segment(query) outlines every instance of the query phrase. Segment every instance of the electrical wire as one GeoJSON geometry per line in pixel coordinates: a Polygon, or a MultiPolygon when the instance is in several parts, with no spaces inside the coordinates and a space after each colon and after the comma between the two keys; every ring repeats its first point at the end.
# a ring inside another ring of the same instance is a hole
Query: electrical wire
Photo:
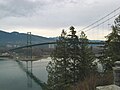
{"type": "MultiPolygon", "coordinates": [[[[86,27],[85,27],[82,29],[77,32],[79,32],[84,30],[92,26],[101,21],[112,14],[120,9],[120,7],[118,7],[118,8],[114,10],[108,14],[96,21],[86,27]]],[[[115,14],[114,17],[116,16],[115,14]]]]}
{"type": "Polygon", "coordinates": [[[102,24],[103,24],[109,20],[120,14],[120,13],[118,13],[113,16],[102,22],[88,29],[83,32],[86,32],[92,30],[92,29],[97,27],[101,25],[102,24]]]}

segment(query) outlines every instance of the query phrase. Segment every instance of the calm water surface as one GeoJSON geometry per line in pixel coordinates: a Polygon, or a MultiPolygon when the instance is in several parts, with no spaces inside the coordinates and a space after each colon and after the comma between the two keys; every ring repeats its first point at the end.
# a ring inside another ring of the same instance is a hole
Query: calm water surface
{"type": "MultiPolygon", "coordinates": [[[[29,76],[25,71],[21,69],[19,64],[16,61],[12,60],[0,60],[0,90],[42,90],[41,86],[32,78],[30,77],[29,76]]],[[[47,75],[46,66],[51,59],[49,58],[45,59],[43,59],[38,61],[34,61],[33,64],[32,72],[33,74],[37,79],[37,81],[39,80],[43,82],[47,82],[47,75]]],[[[23,62],[24,67],[26,64],[26,62],[23,62]]]]}

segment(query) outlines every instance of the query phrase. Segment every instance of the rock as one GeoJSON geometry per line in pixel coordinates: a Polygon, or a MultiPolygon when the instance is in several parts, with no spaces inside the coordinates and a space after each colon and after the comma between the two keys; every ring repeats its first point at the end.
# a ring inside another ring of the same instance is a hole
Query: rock
{"type": "Polygon", "coordinates": [[[120,87],[115,85],[109,85],[107,86],[102,86],[96,87],[96,90],[120,90],[120,87]]]}
{"type": "Polygon", "coordinates": [[[115,67],[113,67],[114,80],[114,84],[118,86],[120,86],[120,61],[116,61],[115,63],[115,67]]]}

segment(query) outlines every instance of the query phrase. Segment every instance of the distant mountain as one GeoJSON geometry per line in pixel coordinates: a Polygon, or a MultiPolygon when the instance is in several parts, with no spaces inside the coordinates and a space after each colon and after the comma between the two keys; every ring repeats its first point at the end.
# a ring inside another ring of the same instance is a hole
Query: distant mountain
{"type": "Polygon", "coordinates": [[[103,42],[105,40],[88,40],[91,42],[103,42]]]}
{"type": "MultiPolygon", "coordinates": [[[[8,45],[6,44],[11,45],[21,45],[19,46],[24,45],[28,44],[27,43],[27,34],[23,33],[15,32],[8,33],[10,32],[5,32],[1,30],[0,31],[0,45],[8,45]]],[[[46,42],[55,41],[55,38],[48,38],[36,35],[32,35],[31,37],[32,41],[32,44],[34,44],[46,42]]]]}
{"type": "MultiPolygon", "coordinates": [[[[27,34],[23,33],[15,32],[11,32],[11,33],[0,30],[0,46],[4,46],[8,45],[8,48],[10,44],[10,46],[13,45],[11,46],[16,45],[18,46],[16,47],[26,45],[27,43],[27,34]]],[[[58,37],[54,38],[48,38],[36,35],[32,35],[31,37],[32,41],[32,44],[36,44],[40,43],[49,42],[56,41],[57,38],[58,40],[58,37]]],[[[101,40],[88,40],[91,42],[101,42],[101,40]]],[[[93,46],[95,45],[90,45],[93,46]]]]}

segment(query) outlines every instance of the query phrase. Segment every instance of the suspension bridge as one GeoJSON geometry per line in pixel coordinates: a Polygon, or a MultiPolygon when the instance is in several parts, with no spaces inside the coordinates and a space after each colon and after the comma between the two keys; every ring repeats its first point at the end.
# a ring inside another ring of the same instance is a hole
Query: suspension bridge
{"type": "MultiPolygon", "coordinates": [[[[89,40],[93,40],[95,41],[89,41],[88,44],[95,44],[104,45],[105,43],[105,39],[106,41],[105,36],[106,36],[112,31],[111,28],[112,30],[111,26],[114,25],[114,22],[116,18],[120,15],[120,7],[118,7],[99,19],[87,26],[77,31],[77,35],[79,36],[81,31],[84,31],[87,36],[87,37],[89,40]],[[96,42],[95,40],[101,40],[101,42],[96,42]]],[[[49,42],[34,44],[32,44],[31,37],[31,32],[28,32],[27,35],[27,45],[11,49],[8,51],[12,51],[19,50],[24,48],[28,48],[32,50],[32,47],[41,46],[45,45],[56,44],[55,40],[54,42],[49,42]]],[[[29,50],[29,54],[30,56],[30,52],[29,50]]],[[[67,33],[67,30],[66,31],[67,33]]]]}
{"type": "MultiPolygon", "coordinates": [[[[93,40],[95,41],[89,41],[88,44],[95,45],[104,45],[106,43],[105,40],[105,36],[107,36],[111,31],[111,26],[114,25],[114,21],[116,17],[117,18],[119,14],[120,16],[120,7],[118,7],[118,8],[112,11],[98,20],[97,20],[91,24],[85,27],[84,28],[77,31],[77,35],[79,35],[81,31],[84,31],[86,34],[88,39],[93,40]],[[102,40],[98,42],[97,42],[94,40],[102,40]]],[[[25,48],[27,49],[27,59],[23,58],[25,59],[21,61],[25,61],[26,61],[27,68],[29,67],[28,64],[30,62],[31,62],[30,67],[32,68],[32,63],[34,60],[32,58],[32,48],[35,47],[40,46],[53,44],[57,44],[57,42],[53,41],[55,42],[49,42],[34,44],[32,44],[31,38],[31,34],[29,31],[27,34],[27,45],[15,48],[9,50],[7,51],[12,52],[23,49],[24,52],[25,48]]],[[[44,86],[46,84],[42,83],[41,82],[41,81],[35,77],[33,73],[32,74],[32,70],[29,73],[29,70],[25,69],[25,68],[22,64],[20,60],[19,62],[19,60],[21,59],[17,60],[18,63],[23,70],[24,71],[32,78],[33,78],[35,82],[39,84],[44,86]]],[[[79,43],[81,43],[80,41],[79,43]]]]}

